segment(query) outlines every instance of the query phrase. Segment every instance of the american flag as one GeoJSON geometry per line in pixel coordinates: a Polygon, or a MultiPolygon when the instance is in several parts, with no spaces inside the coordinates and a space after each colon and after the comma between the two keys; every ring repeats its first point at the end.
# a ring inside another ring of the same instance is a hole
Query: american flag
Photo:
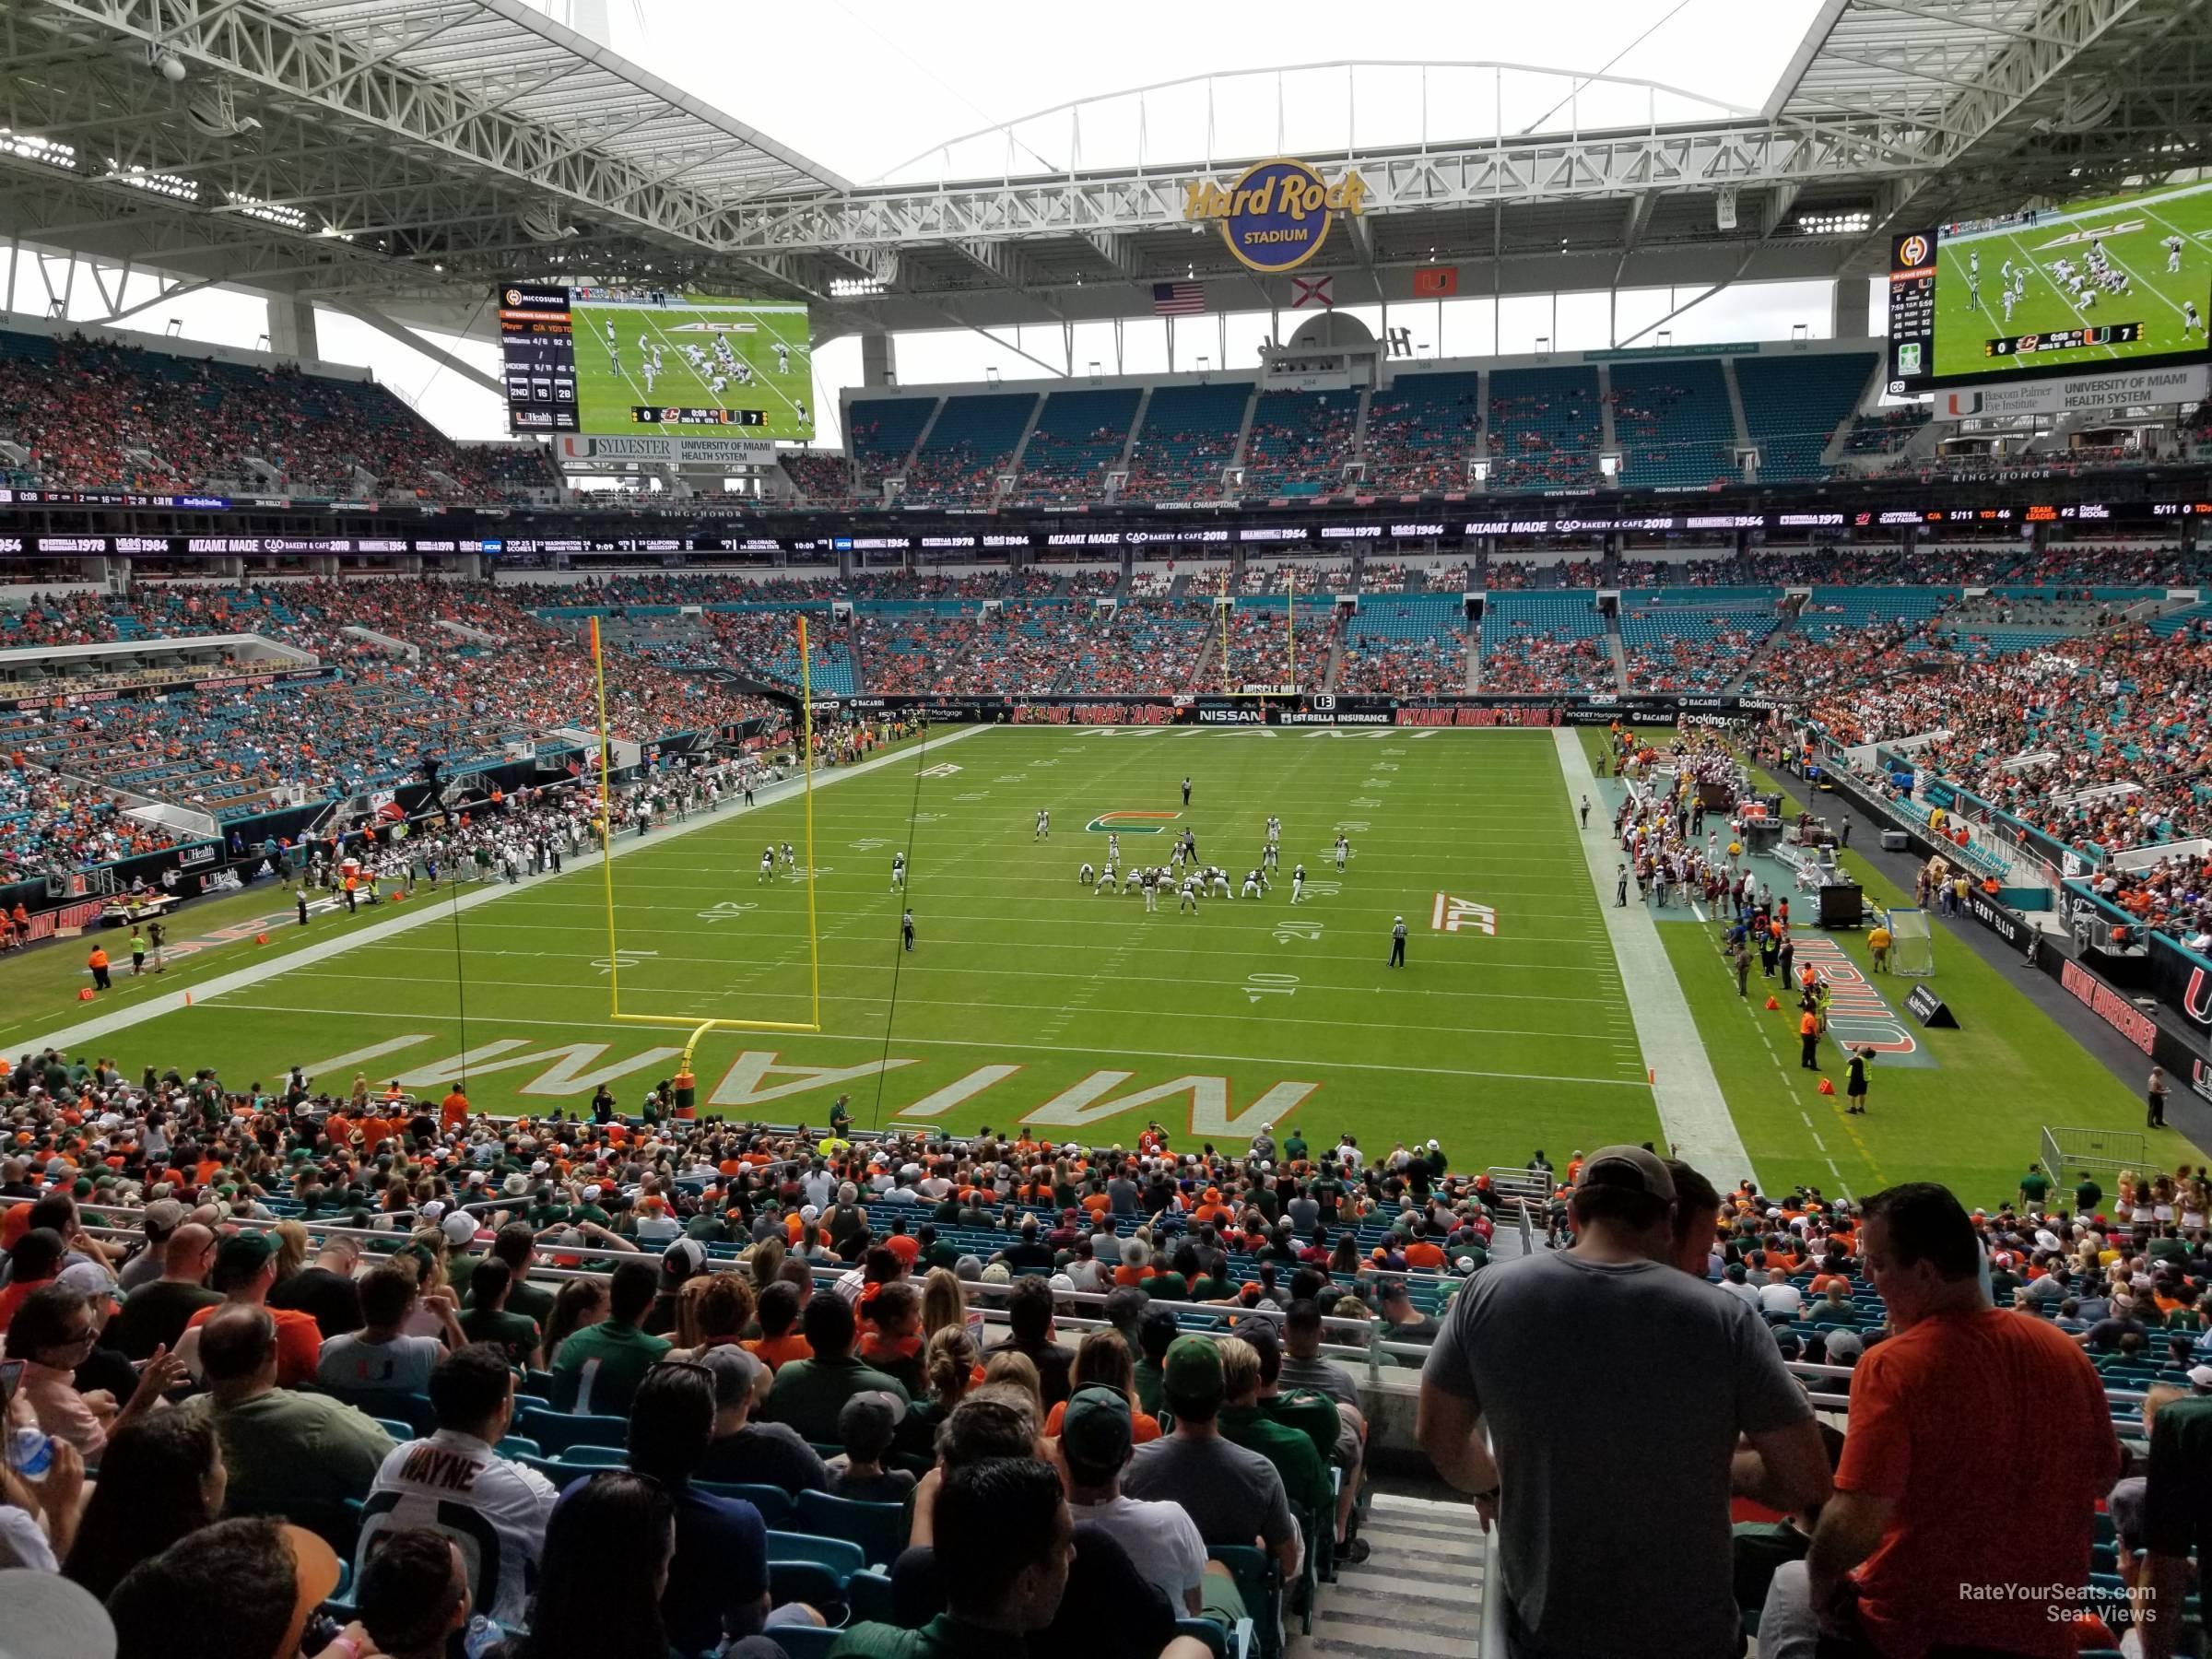
{"type": "Polygon", "coordinates": [[[1166,316],[1184,314],[1203,314],[1206,309],[1206,284],[1196,281],[1153,284],[1153,301],[1156,314],[1166,316]]]}

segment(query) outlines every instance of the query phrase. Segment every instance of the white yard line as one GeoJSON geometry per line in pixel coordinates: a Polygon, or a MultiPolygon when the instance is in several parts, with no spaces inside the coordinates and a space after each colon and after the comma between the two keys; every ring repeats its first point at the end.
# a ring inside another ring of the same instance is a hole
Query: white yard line
{"type": "MultiPolygon", "coordinates": [[[[595,851],[568,861],[560,875],[528,878],[517,884],[491,883],[456,900],[419,900],[401,916],[257,962],[184,991],[169,994],[29,1040],[27,1048],[67,1050],[185,1008],[188,999],[204,1003],[229,992],[245,989],[298,968],[331,959],[428,924],[450,924],[450,912],[470,910],[599,865],[603,856],[595,851]]],[[[794,778],[756,792],[756,807],[694,813],[688,820],[616,841],[611,855],[617,859],[790,799],[803,793],[804,778],[794,778]]],[[[853,766],[833,770],[815,779],[818,791],[890,765],[913,761],[916,750],[901,748],[853,766]]],[[[929,739],[928,748],[937,749],[993,728],[969,725],[929,739]]]]}
{"type": "MultiPolygon", "coordinates": [[[[1665,1137],[1680,1156],[1725,1193],[1755,1171],[1720,1091],[1685,996],[1651,915],[1641,904],[1617,908],[1613,899],[1620,854],[1610,831],[1610,817],[1600,814],[1596,823],[1580,830],[1581,843],[1605,920],[1641,1051],[1654,1075],[1653,1093],[1665,1137]]],[[[1571,807],[1590,767],[1575,728],[1554,728],[1562,784],[1571,807]]]]}

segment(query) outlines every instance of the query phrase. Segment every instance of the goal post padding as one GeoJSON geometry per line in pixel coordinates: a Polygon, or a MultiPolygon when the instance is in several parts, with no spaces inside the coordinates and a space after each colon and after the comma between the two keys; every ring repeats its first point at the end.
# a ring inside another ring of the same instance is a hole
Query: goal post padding
{"type": "Polygon", "coordinates": [[[1884,912],[1885,921],[1892,938],[1890,971],[1900,976],[1930,977],[1934,971],[1932,930],[1925,911],[1911,907],[1894,907],[1884,912]]]}

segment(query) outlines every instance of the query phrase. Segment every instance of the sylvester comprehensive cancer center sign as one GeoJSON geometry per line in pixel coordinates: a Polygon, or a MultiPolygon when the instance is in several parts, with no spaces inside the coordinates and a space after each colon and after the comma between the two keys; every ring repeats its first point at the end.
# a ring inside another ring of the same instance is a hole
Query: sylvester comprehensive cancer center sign
{"type": "Polygon", "coordinates": [[[1210,180],[1193,180],[1186,187],[1185,220],[1218,222],[1230,253],[1248,268],[1263,275],[1278,275],[1299,267],[1321,251],[1335,214],[1362,215],[1368,185],[1355,170],[1330,184],[1307,164],[1283,159],[1256,163],[1227,188],[1210,180]]]}

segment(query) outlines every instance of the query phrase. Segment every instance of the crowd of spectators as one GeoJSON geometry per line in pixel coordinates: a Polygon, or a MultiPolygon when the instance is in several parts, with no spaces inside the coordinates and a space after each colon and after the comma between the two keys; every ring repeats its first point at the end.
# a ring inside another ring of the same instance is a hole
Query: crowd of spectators
{"type": "Polygon", "coordinates": [[[556,484],[542,448],[457,444],[375,383],[315,376],[287,367],[267,368],[189,358],[86,338],[0,335],[0,436],[29,452],[29,478],[47,488],[194,491],[227,485],[307,497],[409,499],[447,502],[521,501],[549,495],[556,484]]]}
{"type": "Polygon", "coordinates": [[[1203,1659],[1232,1624],[1313,1594],[1314,1562],[1400,1568],[1362,1535],[1373,1434],[1353,1357],[1419,1366],[1418,1445],[1500,1535],[1496,1588],[1517,1639],[1552,1653],[1734,1652],[1755,1615],[1762,1654],[1997,1652],[2048,1659],[2115,1642],[2124,1595],[2084,1610],[2100,1505],[2112,1521],[2143,1653],[2169,1659],[2177,1625],[2210,1456],[2205,1173],[2123,1174],[2112,1201],[2090,1178],[2065,1194],[2031,1168],[2016,1202],[1971,1214],[1944,1188],[1911,1183],[1856,1200],[1717,1186],[1690,1165],[1629,1146],[1527,1165],[1547,1247],[1504,1260],[1507,1191],[1427,1141],[1382,1152],[1269,1124],[1234,1151],[1148,1128],[1133,1151],[939,1130],[872,1138],[796,1130],[670,1119],[667,1083],[625,1117],[604,1088],[588,1119],[489,1121],[455,1087],[441,1100],[294,1073],[272,1088],[44,1052],[7,1069],[0,1191],[11,1465],[0,1488],[0,1549],[12,1568],[67,1582],[70,1613],[119,1659],[432,1659],[452,1637],[503,1659],[724,1652],[747,1659],[1038,1650],[1081,1659],[1203,1659]],[[1730,1530],[1733,1500],[1783,1517],[1730,1530]],[[2032,1594],[1975,1595],[2011,1571],[2032,1594]],[[2118,1428],[2149,1441],[2127,1469],[2118,1428]],[[1576,1594],[1598,1572],[1623,1595],[1576,1594]],[[1960,1524],[1994,1504],[2003,1527],[1960,1524]]]}
{"type": "Polygon", "coordinates": [[[2212,732],[2212,635],[2194,623],[2163,639],[2136,628],[2078,637],[2057,648],[1984,657],[1950,648],[1925,624],[1878,626],[1836,642],[1821,653],[1777,653],[1790,660],[1778,665],[1830,735],[1846,743],[1876,743],[1926,733],[1947,734],[1912,752],[1912,761],[2065,842],[2114,851],[2212,832],[2212,807],[2201,792],[2212,732]]]}
{"type": "MultiPolygon", "coordinates": [[[[253,632],[314,652],[324,677],[302,683],[180,688],[53,708],[23,708],[0,714],[0,740],[18,771],[62,771],[232,819],[265,808],[281,790],[309,800],[342,796],[415,775],[426,753],[455,771],[511,757],[511,745],[539,751],[576,746],[555,733],[596,728],[596,699],[590,656],[576,634],[539,619],[506,588],[386,579],[229,590],[190,583],[102,597],[101,628],[121,638],[253,632]]],[[[772,706],[698,677],[672,673],[638,653],[608,653],[606,672],[608,722],[617,737],[648,742],[687,732],[717,731],[772,714],[772,706]]],[[[73,801],[69,818],[98,849],[135,833],[86,798],[73,801]]],[[[22,854],[31,844],[9,830],[5,844],[22,854]]],[[[51,783],[37,792],[61,799],[51,783]]]]}
{"type": "Polygon", "coordinates": [[[0,756],[0,881],[14,881],[36,875],[72,871],[159,851],[178,844],[178,838],[163,826],[128,815],[126,801],[112,792],[66,779],[51,771],[31,766],[21,754],[0,756]]]}

